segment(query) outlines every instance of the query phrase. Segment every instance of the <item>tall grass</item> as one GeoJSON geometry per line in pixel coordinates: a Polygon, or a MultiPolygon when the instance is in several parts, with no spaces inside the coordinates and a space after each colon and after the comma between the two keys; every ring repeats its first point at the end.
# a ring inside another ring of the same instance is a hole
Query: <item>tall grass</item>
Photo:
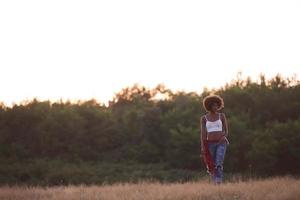
{"type": "Polygon", "coordinates": [[[156,182],[141,182],[136,184],[130,183],[121,183],[110,185],[93,185],[89,186],[85,185],[73,186],[35,187],[2,186],[0,189],[0,199],[18,200],[23,199],[34,200],[38,199],[45,200],[64,200],[69,199],[76,200],[82,199],[133,200],[219,200],[236,200],[240,199],[251,200],[300,200],[300,179],[298,179],[286,176],[287,177],[276,177],[265,179],[250,180],[244,181],[238,179],[218,185],[213,185],[210,180],[206,179],[198,181],[182,183],[172,183],[164,184],[156,182]]]}

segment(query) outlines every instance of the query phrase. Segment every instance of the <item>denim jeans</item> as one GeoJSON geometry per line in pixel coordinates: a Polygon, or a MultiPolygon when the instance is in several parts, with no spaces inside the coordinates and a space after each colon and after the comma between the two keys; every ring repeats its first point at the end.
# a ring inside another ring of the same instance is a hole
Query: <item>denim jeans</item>
{"type": "Polygon", "coordinates": [[[221,143],[219,144],[215,142],[210,142],[212,143],[208,143],[208,145],[209,151],[215,164],[216,170],[215,176],[214,174],[212,177],[214,183],[221,183],[223,179],[223,162],[224,160],[227,147],[227,143],[221,143]]]}

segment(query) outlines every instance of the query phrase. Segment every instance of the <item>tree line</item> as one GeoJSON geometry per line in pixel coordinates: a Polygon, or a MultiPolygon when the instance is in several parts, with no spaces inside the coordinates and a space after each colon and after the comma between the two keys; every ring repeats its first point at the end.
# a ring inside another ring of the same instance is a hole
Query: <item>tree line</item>
{"type": "MultiPolygon", "coordinates": [[[[222,111],[226,114],[228,120],[230,144],[227,151],[223,170],[234,173],[251,173],[259,175],[286,174],[300,174],[300,82],[294,78],[284,78],[279,74],[267,81],[263,74],[258,81],[254,82],[249,77],[245,80],[239,77],[219,89],[205,90],[201,93],[180,91],[174,92],[163,85],[150,89],[137,84],[123,89],[106,105],[100,103],[95,100],[84,101],[75,103],[67,102],[62,102],[39,101],[35,99],[29,102],[8,107],[2,103],[0,107],[0,160],[2,164],[0,168],[0,183],[14,183],[32,181],[31,173],[35,174],[37,183],[45,178],[47,165],[59,161],[61,166],[84,166],[84,163],[97,163],[101,166],[108,165],[118,166],[116,171],[121,171],[127,167],[129,163],[134,163],[138,166],[163,166],[164,172],[172,170],[187,170],[184,172],[193,172],[206,171],[200,158],[200,118],[205,112],[202,105],[203,98],[212,93],[220,95],[224,99],[225,107],[222,111]],[[26,168],[34,163],[39,163],[39,167],[33,167],[31,171],[26,173],[26,168]]],[[[108,167],[103,167],[101,174],[102,178],[109,173],[108,167]]],[[[85,167],[75,169],[75,176],[79,176],[79,171],[85,167]]],[[[86,177],[77,182],[88,182],[86,177]]],[[[139,175],[145,176],[146,170],[139,175]]]]}

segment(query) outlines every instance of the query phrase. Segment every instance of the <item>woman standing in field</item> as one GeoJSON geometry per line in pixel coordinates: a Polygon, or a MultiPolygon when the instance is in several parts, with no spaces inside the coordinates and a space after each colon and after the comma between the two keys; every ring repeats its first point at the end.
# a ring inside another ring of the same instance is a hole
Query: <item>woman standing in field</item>
{"type": "Polygon", "coordinates": [[[226,118],[224,113],[219,112],[224,106],[223,100],[220,96],[216,95],[210,95],[204,98],[203,103],[204,109],[208,112],[202,116],[200,121],[201,129],[201,153],[209,173],[212,177],[214,184],[220,184],[223,179],[223,163],[225,156],[226,150],[229,143],[227,138],[228,136],[228,127],[226,118]]]}

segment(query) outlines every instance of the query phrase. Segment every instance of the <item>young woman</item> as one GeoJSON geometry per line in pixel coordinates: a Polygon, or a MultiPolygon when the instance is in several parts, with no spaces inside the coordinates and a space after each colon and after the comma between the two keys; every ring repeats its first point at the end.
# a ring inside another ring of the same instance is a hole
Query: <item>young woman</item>
{"type": "Polygon", "coordinates": [[[224,106],[223,100],[220,96],[216,95],[210,95],[204,98],[203,103],[204,109],[208,112],[200,118],[201,129],[201,152],[204,157],[204,160],[207,166],[209,174],[211,175],[212,179],[215,184],[220,184],[223,179],[223,163],[225,156],[226,150],[229,143],[227,138],[228,136],[228,127],[226,118],[224,113],[219,112],[224,106]]]}

